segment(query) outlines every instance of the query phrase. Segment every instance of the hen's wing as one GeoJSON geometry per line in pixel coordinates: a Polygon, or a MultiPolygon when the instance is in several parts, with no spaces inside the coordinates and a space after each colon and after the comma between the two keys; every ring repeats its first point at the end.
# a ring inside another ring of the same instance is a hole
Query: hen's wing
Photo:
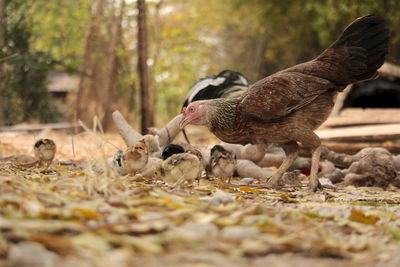
{"type": "Polygon", "coordinates": [[[373,15],[369,15],[356,20],[346,28],[339,38],[318,57],[314,60],[297,65],[267,77],[253,84],[243,95],[239,107],[244,114],[250,117],[267,121],[281,118],[303,107],[311,102],[321,94],[330,89],[337,90],[342,90],[347,84],[371,78],[376,74],[376,70],[382,65],[388,49],[389,33],[384,20],[373,15]]]}

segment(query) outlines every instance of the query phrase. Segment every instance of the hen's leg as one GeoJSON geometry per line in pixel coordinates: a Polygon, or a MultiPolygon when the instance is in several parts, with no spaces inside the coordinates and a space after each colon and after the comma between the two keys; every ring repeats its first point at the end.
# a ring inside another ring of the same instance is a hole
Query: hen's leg
{"type": "Polygon", "coordinates": [[[286,156],[286,158],[281,165],[275,174],[268,180],[267,185],[267,186],[271,187],[275,187],[280,179],[286,171],[293,163],[296,160],[298,153],[299,148],[297,143],[295,141],[291,141],[282,145],[281,146],[285,152],[286,156]]]}
{"type": "Polygon", "coordinates": [[[310,190],[314,192],[317,190],[318,184],[318,173],[319,165],[321,150],[321,146],[319,146],[312,152],[311,167],[311,168],[309,180],[309,186],[310,190]]]}
{"type": "Polygon", "coordinates": [[[311,164],[311,168],[309,180],[309,187],[310,191],[316,191],[318,186],[318,171],[320,158],[321,150],[321,142],[319,137],[313,132],[308,132],[304,135],[300,137],[306,137],[304,138],[298,138],[301,140],[299,140],[305,148],[309,148],[312,153],[311,164]]]}

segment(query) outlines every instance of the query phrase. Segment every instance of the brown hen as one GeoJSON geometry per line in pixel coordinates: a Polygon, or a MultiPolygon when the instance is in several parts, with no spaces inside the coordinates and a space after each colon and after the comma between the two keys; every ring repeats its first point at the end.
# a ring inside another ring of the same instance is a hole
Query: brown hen
{"type": "Polygon", "coordinates": [[[388,50],[389,36],[389,31],[384,20],[374,15],[369,15],[357,19],[347,27],[337,40],[315,59],[284,70],[260,80],[252,85],[239,99],[221,99],[197,101],[190,104],[183,114],[182,127],[188,124],[205,125],[220,139],[226,142],[243,144],[272,143],[280,144],[286,153],[287,157],[278,170],[269,180],[267,185],[273,187],[296,159],[300,143],[312,152],[312,164],[310,176],[310,189],[315,191],[318,185],[317,174],[322,142],[314,132],[328,117],[332,109],[336,95],[351,83],[373,78],[384,61],[385,56],[388,50]]]}

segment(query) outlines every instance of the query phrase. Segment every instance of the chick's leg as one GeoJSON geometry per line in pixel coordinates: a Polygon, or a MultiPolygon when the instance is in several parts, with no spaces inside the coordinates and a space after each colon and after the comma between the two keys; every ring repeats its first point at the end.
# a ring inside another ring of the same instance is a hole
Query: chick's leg
{"type": "Polygon", "coordinates": [[[47,161],[46,164],[46,168],[47,170],[50,166],[52,162],[53,161],[47,161]]]}
{"type": "Polygon", "coordinates": [[[296,160],[298,153],[299,148],[297,143],[295,141],[291,141],[282,145],[281,146],[285,152],[286,156],[286,158],[281,165],[275,174],[268,180],[267,185],[269,187],[275,187],[280,179],[286,171],[293,163],[296,160]]]}
{"type": "Polygon", "coordinates": [[[183,175],[170,187],[174,189],[176,186],[181,185],[184,181],[185,183],[185,176],[183,175]]]}

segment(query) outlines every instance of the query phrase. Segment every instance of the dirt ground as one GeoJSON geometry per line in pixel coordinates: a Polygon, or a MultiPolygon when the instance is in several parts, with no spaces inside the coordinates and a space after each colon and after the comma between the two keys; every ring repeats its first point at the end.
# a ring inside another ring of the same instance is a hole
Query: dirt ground
{"type": "Polygon", "coordinates": [[[254,188],[243,184],[240,178],[235,178],[233,182],[236,186],[225,186],[217,180],[202,179],[199,185],[195,184],[189,187],[172,189],[161,183],[145,177],[130,177],[116,175],[106,164],[106,158],[113,155],[117,147],[121,148],[125,145],[118,134],[97,134],[88,132],[75,136],[57,132],[45,131],[38,134],[0,133],[0,266],[268,266],[400,266],[400,190],[392,186],[386,190],[370,187],[340,187],[336,189],[324,189],[312,194],[305,187],[285,187],[280,191],[254,188]],[[49,170],[35,167],[27,169],[15,167],[13,163],[32,159],[34,140],[44,137],[53,139],[58,147],[55,161],[49,170]]]}

